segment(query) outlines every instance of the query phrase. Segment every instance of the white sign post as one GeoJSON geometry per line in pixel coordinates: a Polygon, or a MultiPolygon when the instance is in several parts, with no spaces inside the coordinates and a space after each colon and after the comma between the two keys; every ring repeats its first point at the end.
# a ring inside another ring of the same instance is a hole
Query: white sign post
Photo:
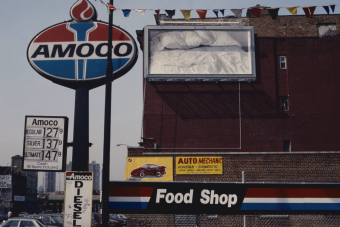
{"type": "Polygon", "coordinates": [[[64,210],[63,227],[75,227],[73,226],[81,227],[86,227],[91,226],[92,214],[92,203],[93,181],[93,172],[86,172],[78,171],[80,172],[70,171],[66,171],[65,174],[65,185],[64,206],[64,210]]]}
{"type": "Polygon", "coordinates": [[[34,116],[26,116],[25,125],[24,147],[23,152],[24,161],[23,162],[23,170],[58,171],[65,171],[66,163],[67,136],[68,122],[68,117],[56,117],[34,116]]]}

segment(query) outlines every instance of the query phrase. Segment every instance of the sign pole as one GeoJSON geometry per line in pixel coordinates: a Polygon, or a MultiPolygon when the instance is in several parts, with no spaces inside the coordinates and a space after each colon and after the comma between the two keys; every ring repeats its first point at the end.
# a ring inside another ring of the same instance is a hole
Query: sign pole
{"type": "MultiPolygon", "coordinates": [[[[113,10],[109,9],[110,11],[109,15],[108,42],[108,50],[106,72],[106,80],[105,101],[105,105],[104,128],[104,138],[103,159],[103,163],[102,186],[102,200],[103,204],[102,211],[102,226],[106,226],[109,221],[109,212],[108,208],[109,202],[109,196],[110,164],[110,149],[111,115],[111,107],[112,85],[112,74],[113,70],[112,61],[112,37],[113,15],[113,10]]],[[[113,0],[110,0],[110,4],[113,5],[113,0]]]]}
{"type": "Polygon", "coordinates": [[[89,87],[81,87],[76,89],[75,99],[74,130],[73,142],[72,165],[72,171],[88,171],[89,159],[89,87]]]}

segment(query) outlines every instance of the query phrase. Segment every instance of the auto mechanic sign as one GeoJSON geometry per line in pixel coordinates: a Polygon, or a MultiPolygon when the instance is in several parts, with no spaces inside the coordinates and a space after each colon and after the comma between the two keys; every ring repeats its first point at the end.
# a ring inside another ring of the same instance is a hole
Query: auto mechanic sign
{"type": "Polygon", "coordinates": [[[64,211],[63,226],[66,227],[75,227],[73,226],[84,227],[91,226],[92,206],[92,201],[93,179],[93,172],[84,172],[66,171],[65,174],[65,186],[64,207],[64,211]]]}
{"type": "MultiPolygon", "coordinates": [[[[30,64],[40,75],[58,84],[71,88],[76,88],[80,86],[86,86],[92,88],[105,84],[107,58],[108,54],[108,24],[96,20],[97,16],[96,10],[88,0],[78,0],[71,8],[70,13],[72,20],[54,25],[44,30],[34,37],[28,47],[27,53],[27,57],[30,64]]],[[[118,27],[112,26],[112,35],[113,49],[112,48],[113,80],[123,75],[131,69],[135,63],[138,57],[138,53],[135,41],[130,34],[118,27]]]]}
{"type": "Polygon", "coordinates": [[[197,157],[191,156],[193,157],[176,157],[176,174],[182,175],[209,174],[223,174],[223,166],[222,157],[197,157]]]}
{"type": "Polygon", "coordinates": [[[46,171],[65,171],[66,161],[67,142],[68,122],[68,117],[56,117],[34,116],[26,116],[25,121],[24,147],[23,150],[23,170],[46,171]]]}

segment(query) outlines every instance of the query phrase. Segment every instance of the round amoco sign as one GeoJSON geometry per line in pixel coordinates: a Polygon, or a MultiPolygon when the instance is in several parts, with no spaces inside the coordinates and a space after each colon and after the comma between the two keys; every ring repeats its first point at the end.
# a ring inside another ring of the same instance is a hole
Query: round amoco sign
{"type": "MultiPolygon", "coordinates": [[[[96,21],[97,14],[93,5],[86,0],[78,0],[71,8],[70,13],[72,20],[54,25],[44,30],[34,37],[28,46],[27,57],[30,64],[40,75],[58,84],[71,88],[75,88],[85,86],[92,88],[97,87],[105,83],[106,69],[108,49],[108,24],[103,22],[96,21]]],[[[112,31],[112,48],[113,80],[123,75],[133,67],[138,57],[138,53],[136,43],[130,34],[119,27],[113,26],[112,31]]]]}

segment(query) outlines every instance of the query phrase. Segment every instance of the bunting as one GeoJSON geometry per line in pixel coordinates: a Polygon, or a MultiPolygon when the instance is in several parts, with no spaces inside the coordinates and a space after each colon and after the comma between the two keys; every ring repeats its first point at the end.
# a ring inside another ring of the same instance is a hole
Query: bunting
{"type": "Polygon", "coordinates": [[[116,9],[112,4],[108,3],[107,2],[108,9],[111,11],[116,10],[116,9]]]}
{"type": "Polygon", "coordinates": [[[278,16],[279,8],[267,8],[267,10],[271,16],[272,19],[275,20],[276,20],[277,16],[278,16]]]}
{"type": "Polygon", "coordinates": [[[190,20],[190,16],[191,10],[180,10],[182,13],[185,19],[186,20],[190,20]]]}
{"type": "Polygon", "coordinates": [[[329,6],[324,6],[323,7],[326,11],[328,15],[330,13],[329,8],[329,6]]]}
{"type": "Polygon", "coordinates": [[[334,13],[335,7],[335,5],[324,5],[326,6],[322,6],[326,11],[328,15],[330,13],[329,6],[331,8],[333,13],[334,13]]]}
{"type": "Polygon", "coordinates": [[[144,16],[145,10],[146,9],[137,9],[134,11],[139,12],[141,13],[141,16],[144,16]]]}
{"type": "Polygon", "coordinates": [[[175,14],[175,10],[165,10],[165,11],[168,15],[171,19],[175,14]]]}
{"type": "Polygon", "coordinates": [[[312,6],[308,7],[302,7],[305,13],[307,18],[312,18],[314,14],[316,8],[315,6],[312,6]]]}
{"type": "Polygon", "coordinates": [[[249,11],[256,17],[260,17],[261,9],[262,8],[248,8],[249,11]]]}
{"type": "Polygon", "coordinates": [[[157,20],[159,17],[160,11],[161,10],[157,9],[155,11],[157,15],[157,20]]]}
{"type": "Polygon", "coordinates": [[[291,12],[291,14],[295,15],[296,13],[297,15],[297,7],[286,7],[287,10],[291,12]]]}
{"type": "Polygon", "coordinates": [[[242,9],[231,9],[231,10],[235,15],[238,19],[239,18],[242,16],[242,9]]]}
{"type": "Polygon", "coordinates": [[[122,11],[124,15],[124,17],[129,17],[131,10],[129,9],[122,9],[122,11]]]}
{"type": "MultiPolygon", "coordinates": [[[[307,18],[312,18],[317,7],[323,7],[327,14],[331,12],[329,8],[331,8],[332,12],[335,13],[335,7],[340,5],[324,5],[320,6],[304,6],[284,7],[266,8],[274,21],[277,17],[280,8],[285,8],[293,15],[297,15],[298,8],[302,8],[307,18]]],[[[134,10],[141,13],[141,16],[143,16],[146,10],[154,10],[157,15],[157,18],[159,18],[160,10],[164,10],[171,19],[175,15],[175,11],[177,10],[181,11],[186,20],[190,20],[190,14],[192,9],[186,9],[188,10],[182,9],[119,9],[115,8],[111,3],[105,3],[101,0],[97,0],[107,7],[110,14],[114,10],[122,10],[124,17],[129,17],[132,10],[134,10]]],[[[207,11],[210,10],[218,17],[219,11],[225,17],[225,10],[230,10],[238,18],[242,17],[242,9],[246,9],[252,13],[256,17],[261,17],[261,11],[265,8],[241,8],[239,9],[207,9],[203,10],[195,9],[201,19],[205,19],[207,11]]]]}
{"type": "Polygon", "coordinates": [[[196,10],[196,11],[198,14],[200,18],[201,19],[205,19],[206,17],[207,10],[196,10]]]}

